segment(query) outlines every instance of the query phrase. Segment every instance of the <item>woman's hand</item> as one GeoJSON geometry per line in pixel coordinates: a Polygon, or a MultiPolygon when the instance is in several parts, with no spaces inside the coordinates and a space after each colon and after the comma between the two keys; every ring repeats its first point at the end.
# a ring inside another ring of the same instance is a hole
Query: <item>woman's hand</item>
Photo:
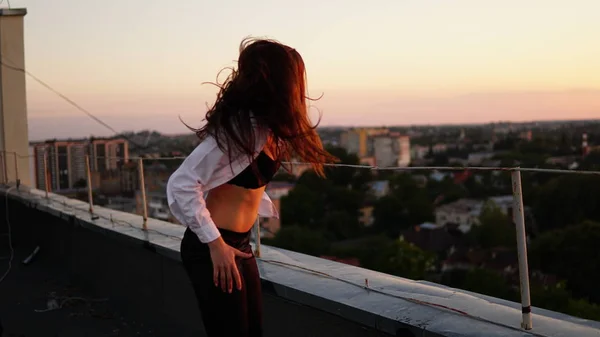
{"type": "Polygon", "coordinates": [[[213,280],[216,287],[220,286],[223,291],[231,293],[233,288],[233,282],[235,281],[237,290],[241,290],[242,286],[241,278],[236,263],[236,257],[243,258],[251,258],[252,254],[242,252],[230,246],[223,241],[222,237],[219,238],[209,243],[208,244],[213,266],[213,280]]]}

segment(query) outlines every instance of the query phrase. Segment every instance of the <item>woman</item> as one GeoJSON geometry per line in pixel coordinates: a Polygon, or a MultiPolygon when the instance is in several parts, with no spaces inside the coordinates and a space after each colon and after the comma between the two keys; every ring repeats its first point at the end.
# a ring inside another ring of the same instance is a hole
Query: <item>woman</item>
{"type": "Polygon", "coordinates": [[[187,227],[181,246],[181,257],[196,294],[207,336],[262,336],[262,309],[260,276],[249,242],[251,229],[257,217],[278,217],[277,211],[265,191],[265,186],[280,167],[280,163],[293,157],[311,163],[317,174],[323,176],[323,163],[334,161],[334,157],[324,150],[319,137],[310,122],[307,112],[304,62],[296,50],[272,40],[244,40],[241,45],[238,66],[220,88],[216,101],[206,115],[206,125],[195,131],[201,142],[169,179],[167,190],[168,201],[172,214],[187,227]]]}

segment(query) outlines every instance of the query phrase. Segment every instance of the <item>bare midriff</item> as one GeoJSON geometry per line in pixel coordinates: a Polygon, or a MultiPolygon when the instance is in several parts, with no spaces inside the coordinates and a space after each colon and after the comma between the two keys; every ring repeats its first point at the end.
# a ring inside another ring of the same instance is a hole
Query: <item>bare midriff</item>
{"type": "Polygon", "coordinates": [[[265,187],[254,189],[247,189],[233,185],[225,184],[210,191],[206,200],[207,207],[216,226],[226,230],[243,233],[249,231],[254,224],[257,217],[259,207],[265,187]]]}
{"type": "MultiPolygon", "coordinates": [[[[248,189],[230,184],[225,184],[211,190],[208,195],[206,201],[207,207],[216,226],[223,229],[235,232],[244,233],[249,231],[253,226],[258,215],[258,209],[260,204],[266,187],[265,186],[255,189],[248,189]]],[[[270,140],[263,150],[269,156],[273,159],[273,150],[270,140]]]]}

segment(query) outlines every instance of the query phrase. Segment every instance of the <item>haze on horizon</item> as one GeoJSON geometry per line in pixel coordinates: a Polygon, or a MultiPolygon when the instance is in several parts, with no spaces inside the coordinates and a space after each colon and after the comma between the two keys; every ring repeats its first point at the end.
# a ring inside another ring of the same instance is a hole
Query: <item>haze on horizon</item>
{"type": "MultiPolygon", "coordinates": [[[[186,131],[178,116],[191,125],[199,125],[206,110],[205,103],[214,100],[215,87],[199,83],[213,80],[220,69],[234,64],[241,39],[247,36],[267,36],[293,46],[303,55],[307,66],[310,95],[324,97],[314,104],[323,112],[322,125],[386,125],[473,123],[506,120],[592,119],[600,117],[600,47],[598,43],[600,0],[543,0],[494,2],[471,0],[442,1],[426,0],[383,0],[374,5],[355,0],[305,1],[285,4],[274,0],[247,2],[228,0],[206,3],[188,0],[175,2],[131,0],[115,2],[54,0],[11,0],[12,7],[27,7],[29,13],[25,19],[26,64],[29,71],[119,130],[155,129],[167,133],[181,133],[186,131]]],[[[111,133],[28,77],[28,99],[30,139],[107,135],[111,133]]]]}

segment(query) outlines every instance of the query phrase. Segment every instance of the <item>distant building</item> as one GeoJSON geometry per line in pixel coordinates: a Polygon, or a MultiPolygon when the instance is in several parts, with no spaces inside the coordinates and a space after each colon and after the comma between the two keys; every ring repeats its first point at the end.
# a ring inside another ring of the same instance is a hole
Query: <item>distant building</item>
{"type": "Polygon", "coordinates": [[[435,222],[437,226],[444,226],[448,224],[456,224],[460,230],[465,233],[469,231],[472,226],[479,224],[479,217],[483,205],[483,201],[471,199],[461,199],[454,202],[440,206],[435,209],[435,222]]]}
{"type": "Polygon", "coordinates": [[[487,200],[493,202],[495,206],[499,208],[504,214],[510,217],[512,217],[513,206],[514,198],[512,195],[508,195],[504,196],[501,196],[491,197],[487,200]]]}
{"type": "Polygon", "coordinates": [[[469,153],[467,161],[468,165],[474,165],[478,166],[482,164],[484,161],[492,159],[496,154],[493,152],[476,152],[474,153],[469,153]]]}
{"type": "Polygon", "coordinates": [[[432,223],[425,223],[415,226],[414,226],[401,232],[401,238],[406,241],[411,243],[424,250],[430,251],[446,255],[450,251],[453,246],[462,245],[463,237],[460,233],[456,233],[443,226],[439,226],[432,223]]]}
{"type": "MultiPolygon", "coordinates": [[[[309,165],[305,164],[298,164],[296,165],[290,165],[289,170],[290,168],[290,172],[287,173],[289,173],[298,178],[298,177],[302,176],[305,172],[310,170],[313,168],[309,165]]],[[[282,171],[286,172],[284,167],[280,167],[282,171]]]]}
{"type": "Polygon", "coordinates": [[[383,167],[398,166],[405,167],[410,165],[411,159],[410,138],[409,136],[392,133],[386,128],[353,128],[341,134],[340,139],[340,144],[348,153],[357,155],[363,164],[383,167]]]}
{"type": "Polygon", "coordinates": [[[363,226],[368,227],[372,226],[374,223],[375,219],[373,214],[374,208],[373,206],[368,206],[361,208],[359,211],[360,215],[359,216],[359,221],[363,226]]]}
{"type": "Polygon", "coordinates": [[[411,159],[416,160],[423,159],[428,155],[430,151],[430,147],[429,146],[417,145],[412,146],[412,147],[410,151],[411,155],[411,159]]]}
{"type": "Polygon", "coordinates": [[[45,181],[48,180],[48,189],[55,192],[81,187],[85,187],[87,179],[85,160],[87,154],[90,159],[90,171],[95,172],[102,172],[116,168],[129,160],[128,143],[125,139],[97,139],[85,140],[54,140],[33,144],[36,187],[41,190],[46,189],[45,181]],[[44,157],[46,157],[46,173],[44,169],[44,157]]]}
{"type": "Polygon", "coordinates": [[[369,187],[371,192],[376,198],[380,198],[388,194],[389,192],[389,181],[387,180],[377,180],[379,181],[374,181],[369,183],[369,187]]]}
{"type": "Polygon", "coordinates": [[[448,145],[443,143],[437,143],[432,146],[416,145],[412,146],[410,151],[411,153],[411,159],[419,160],[424,158],[431,152],[434,154],[440,154],[448,151],[448,145]]]}
{"type": "MultiPolygon", "coordinates": [[[[295,184],[287,182],[273,181],[268,184],[266,188],[266,192],[272,200],[273,203],[277,211],[281,214],[281,198],[285,196],[294,188],[295,184]]],[[[273,218],[260,218],[260,226],[263,230],[261,232],[261,237],[270,238],[274,237],[281,228],[281,219],[273,218]]]]}
{"type": "Polygon", "coordinates": [[[519,133],[519,138],[525,141],[532,141],[533,137],[533,134],[531,130],[526,130],[528,131],[523,131],[519,133]]]}
{"type": "MultiPolygon", "coordinates": [[[[171,222],[177,223],[176,219],[172,215],[169,208],[166,193],[167,192],[161,191],[159,192],[147,192],[146,194],[147,214],[149,218],[153,218],[171,222]]],[[[137,191],[135,196],[136,208],[136,214],[143,215],[143,200],[142,196],[141,191],[137,191]]]]}
{"type": "Polygon", "coordinates": [[[448,163],[452,165],[456,165],[465,166],[465,167],[469,165],[469,163],[468,159],[465,159],[457,157],[449,157],[448,159],[448,163]]]}
{"type": "Polygon", "coordinates": [[[363,165],[372,166],[376,166],[376,162],[375,157],[362,157],[364,158],[360,158],[360,164],[363,165]]]}
{"type": "Polygon", "coordinates": [[[429,179],[439,182],[440,182],[447,178],[451,178],[452,177],[452,173],[448,172],[433,171],[429,176],[429,179]]]}
{"type": "MultiPolygon", "coordinates": [[[[178,223],[170,212],[166,195],[166,187],[168,179],[173,171],[168,169],[164,163],[158,162],[144,164],[144,179],[146,194],[146,200],[148,217],[155,218],[175,223],[178,223]]],[[[136,214],[143,214],[143,205],[139,181],[139,169],[137,163],[132,163],[126,166],[120,171],[122,193],[130,194],[131,188],[135,188],[136,210],[136,214]]]]}
{"type": "Polygon", "coordinates": [[[479,225],[479,218],[486,202],[491,202],[497,207],[506,215],[510,218],[512,217],[513,207],[513,195],[503,196],[491,197],[486,200],[466,199],[461,199],[451,203],[442,205],[435,209],[435,224],[440,227],[450,224],[456,225],[461,232],[466,233],[470,231],[473,226],[479,225]]]}
{"type": "Polygon", "coordinates": [[[136,213],[136,207],[137,207],[135,198],[130,198],[117,196],[113,197],[107,199],[107,203],[103,207],[124,212],[131,213],[136,213]]]}
{"type": "Polygon", "coordinates": [[[546,164],[555,165],[559,167],[567,168],[579,159],[579,157],[575,156],[563,156],[559,157],[551,157],[546,159],[546,164]]]}
{"type": "Polygon", "coordinates": [[[341,147],[345,148],[348,153],[355,154],[360,158],[370,156],[372,156],[372,144],[370,138],[377,135],[383,135],[389,133],[388,128],[352,128],[341,134],[340,139],[340,143],[341,147]]]}
{"type": "Polygon", "coordinates": [[[91,169],[93,171],[102,172],[112,170],[116,170],[123,163],[128,162],[129,158],[128,140],[123,139],[91,139],[89,142],[89,150],[91,169]]]}
{"type": "Polygon", "coordinates": [[[385,135],[379,135],[372,137],[373,141],[373,148],[376,165],[380,167],[387,167],[394,166],[405,167],[409,166],[411,161],[410,138],[396,133],[393,133],[385,135]]]}
{"type": "Polygon", "coordinates": [[[374,151],[376,166],[385,167],[396,166],[397,158],[395,154],[394,138],[386,135],[382,135],[374,137],[373,142],[374,151]]]}
{"type": "Polygon", "coordinates": [[[411,163],[410,140],[409,136],[396,136],[397,148],[397,166],[402,167],[408,167],[411,163]]]}

